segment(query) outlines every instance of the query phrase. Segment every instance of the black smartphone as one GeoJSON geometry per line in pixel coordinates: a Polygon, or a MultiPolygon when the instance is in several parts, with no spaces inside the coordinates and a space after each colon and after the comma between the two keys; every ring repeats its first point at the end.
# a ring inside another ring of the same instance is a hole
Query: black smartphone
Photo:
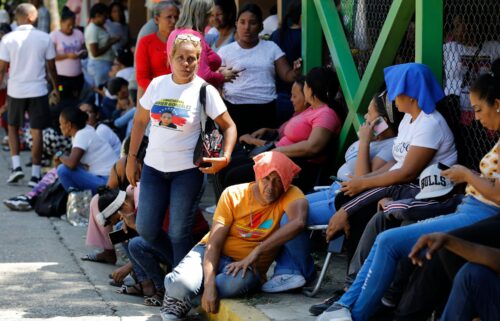
{"type": "Polygon", "coordinates": [[[130,229],[128,229],[128,233],[127,233],[122,229],[114,231],[108,234],[113,245],[115,244],[122,243],[138,235],[134,230],[130,229]]]}
{"type": "Polygon", "coordinates": [[[443,171],[449,169],[450,167],[442,163],[438,162],[437,166],[438,168],[439,169],[443,171]]]}
{"type": "Polygon", "coordinates": [[[336,176],[330,176],[330,180],[331,179],[340,183],[344,182],[344,180],[336,176]]]}

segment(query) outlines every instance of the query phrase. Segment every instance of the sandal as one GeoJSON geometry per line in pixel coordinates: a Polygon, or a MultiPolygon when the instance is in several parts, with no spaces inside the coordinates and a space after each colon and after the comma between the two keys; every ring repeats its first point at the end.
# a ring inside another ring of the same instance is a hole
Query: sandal
{"type": "Polygon", "coordinates": [[[102,253],[89,253],[82,257],[81,258],[82,261],[86,261],[102,263],[110,264],[114,265],[116,262],[116,257],[115,259],[111,258],[105,258],[101,256],[98,255],[102,253]]]}
{"type": "Polygon", "coordinates": [[[130,295],[139,296],[143,296],[143,289],[141,284],[134,284],[133,286],[129,286],[123,285],[117,290],[116,289],[116,293],[130,295]]]}
{"type": "Polygon", "coordinates": [[[143,303],[145,306],[160,307],[162,306],[164,295],[164,289],[157,289],[155,294],[153,296],[147,297],[144,299],[144,303],[143,303]]]}

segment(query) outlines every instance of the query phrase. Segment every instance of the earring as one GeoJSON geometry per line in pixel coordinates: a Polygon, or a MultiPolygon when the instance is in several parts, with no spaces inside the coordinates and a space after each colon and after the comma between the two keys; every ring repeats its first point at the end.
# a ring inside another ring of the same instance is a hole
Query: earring
{"type": "Polygon", "coordinates": [[[500,113],[500,108],[495,111],[498,113],[500,113]]]}

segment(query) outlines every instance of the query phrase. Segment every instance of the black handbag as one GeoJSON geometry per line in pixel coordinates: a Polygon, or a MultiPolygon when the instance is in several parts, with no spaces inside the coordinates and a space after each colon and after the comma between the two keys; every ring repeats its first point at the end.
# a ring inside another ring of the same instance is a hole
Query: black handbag
{"type": "Polygon", "coordinates": [[[221,157],[222,151],[223,135],[216,124],[211,118],[207,116],[205,107],[206,103],[206,88],[208,84],[204,83],[200,88],[199,99],[201,107],[201,117],[200,115],[201,129],[200,134],[194,150],[193,159],[193,164],[199,167],[209,167],[210,163],[203,163],[202,158],[206,157],[210,158],[215,157],[221,157]]]}
{"type": "Polygon", "coordinates": [[[66,213],[66,206],[68,195],[58,178],[54,183],[50,184],[37,198],[34,207],[35,212],[40,216],[47,217],[59,217],[66,213]]]}

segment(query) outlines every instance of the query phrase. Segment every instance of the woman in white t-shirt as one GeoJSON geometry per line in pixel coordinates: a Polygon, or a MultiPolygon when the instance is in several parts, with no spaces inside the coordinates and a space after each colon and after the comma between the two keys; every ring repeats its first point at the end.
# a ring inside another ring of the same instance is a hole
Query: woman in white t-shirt
{"type": "Polygon", "coordinates": [[[93,127],[87,124],[88,115],[78,108],[70,107],[62,111],[59,118],[61,132],[64,136],[72,138],[72,148],[69,155],[55,155],[55,161],[61,163],[57,168],[58,178],[67,192],[71,187],[80,190],[90,189],[94,195],[98,187],[106,184],[110,170],[113,165],[118,158],[111,146],[98,135],[93,127]]]}
{"type": "Polygon", "coordinates": [[[222,65],[239,73],[235,80],[225,83],[223,88],[224,96],[229,113],[237,125],[239,135],[251,133],[260,128],[278,128],[275,120],[276,110],[276,87],[275,83],[276,73],[285,82],[292,83],[298,75],[298,70],[300,66],[300,60],[295,62],[293,70],[289,65],[283,52],[274,42],[259,40],[259,33],[262,29],[262,12],[256,4],[246,4],[239,11],[236,23],[236,41],[221,48],[218,52],[222,60],[222,65]]]}
{"type": "Polygon", "coordinates": [[[422,170],[430,164],[441,163],[452,167],[457,161],[457,153],[451,131],[442,115],[436,109],[436,103],[444,97],[444,92],[431,71],[426,65],[415,63],[408,63],[389,67],[384,70],[387,89],[387,99],[395,102],[397,109],[405,114],[398,128],[398,135],[393,143],[392,153],[394,159],[375,172],[343,182],[341,190],[345,195],[340,194],[336,197],[336,212],[331,218],[327,231],[327,240],[331,239],[340,232],[355,234],[349,241],[353,246],[348,246],[354,250],[364,228],[360,223],[350,227],[349,220],[354,217],[360,218],[365,216],[366,222],[376,211],[376,205],[379,200],[385,197],[391,197],[395,199],[412,198],[420,191],[419,186],[413,183],[419,176],[422,170]],[[344,195],[355,198],[347,202],[344,195]]]}
{"type": "Polygon", "coordinates": [[[206,101],[205,106],[206,114],[216,122],[224,133],[224,149],[222,157],[203,159],[209,167],[196,167],[193,163],[193,153],[201,130],[199,92],[205,81],[196,75],[201,51],[201,39],[191,34],[180,33],[176,37],[169,53],[169,58],[172,74],[157,77],[153,79],[139,102],[134,119],[126,171],[130,183],[135,186],[140,176],[141,188],[137,226],[139,234],[156,248],[171,247],[173,254],[173,266],[177,265],[192,246],[192,229],[195,212],[193,208],[203,183],[203,173],[213,174],[228,165],[236,139],[236,128],[217,90],[209,84],[206,88],[206,101]],[[151,123],[149,142],[142,171],[138,170],[136,160],[139,145],[149,121],[151,123]],[[165,213],[169,208],[170,222],[168,233],[163,232],[161,228],[165,213]]]}

